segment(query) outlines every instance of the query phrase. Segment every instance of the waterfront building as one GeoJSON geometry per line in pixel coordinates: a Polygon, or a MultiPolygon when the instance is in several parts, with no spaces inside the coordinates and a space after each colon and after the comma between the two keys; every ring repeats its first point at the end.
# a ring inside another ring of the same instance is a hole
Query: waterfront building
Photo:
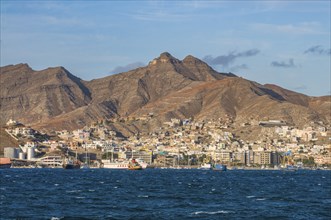
{"type": "Polygon", "coordinates": [[[233,155],[233,161],[237,161],[235,162],[239,163],[245,164],[245,152],[234,152],[233,155]]]}
{"type": "Polygon", "coordinates": [[[4,157],[9,158],[18,158],[19,156],[20,150],[19,148],[9,147],[5,147],[4,150],[4,157]]]}
{"type": "Polygon", "coordinates": [[[254,155],[252,150],[249,150],[245,151],[245,164],[248,165],[253,164],[254,162],[254,155]]]}
{"type": "Polygon", "coordinates": [[[274,165],[279,165],[281,160],[280,159],[280,154],[278,152],[274,151],[270,153],[271,160],[271,164],[274,165]]]}

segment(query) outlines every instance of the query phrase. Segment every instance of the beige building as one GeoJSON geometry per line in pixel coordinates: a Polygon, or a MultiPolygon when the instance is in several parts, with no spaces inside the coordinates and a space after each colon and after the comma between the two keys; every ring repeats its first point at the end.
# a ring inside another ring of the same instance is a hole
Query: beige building
{"type": "Polygon", "coordinates": [[[254,152],[254,160],[253,158],[254,164],[258,164],[265,165],[271,164],[271,152],[267,151],[256,151],[258,152],[254,152]]]}

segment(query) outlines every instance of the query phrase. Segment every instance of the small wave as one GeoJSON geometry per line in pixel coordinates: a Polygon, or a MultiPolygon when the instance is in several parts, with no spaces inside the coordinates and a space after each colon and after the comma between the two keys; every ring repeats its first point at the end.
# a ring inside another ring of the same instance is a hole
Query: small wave
{"type": "Polygon", "coordinates": [[[77,199],[85,199],[87,197],[74,197],[77,199]]]}
{"type": "Polygon", "coordinates": [[[250,196],[246,196],[246,198],[254,198],[256,196],[252,195],[250,196]]]}
{"type": "Polygon", "coordinates": [[[92,189],[87,190],[90,192],[94,192],[96,190],[92,189]]]}
{"type": "Polygon", "coordinates": [[[59,184],[54,184],[54,186],[59,186],[59,184]]]}
{"type": "Polygon", "coordinates": [[[101,181],[99,182],[102,184],[105,182],[101,181]]]}
{"type": "Polygon", "coordinates": [[[69,190],[65,192],[69,193],[72,193],[81,192],[81,190],[69,190]]]}
{"type": "Polygon", "coordinates": [[[210,215],[221,214],[225,214],[232,213],[231,211],[227,211],[221,210],[219,211],[210,212],[204,211],[199,211],[192,213],[195,215],[207,214],[210,215]]]}
{"type": "Polygon", "coordinates": [[[263,201],[267,199],[265,198],[258,198],[255,200],[259,201],[263,201]]]}
{"type": "Polygon", "coordinates": [[[138,195],[139,198],[148,198],[150,196],[146,195],[138,195]]]}
{"type": "Polygon", "coordinates": [[[51,220],[59,220],[63,219],[63,217],[52,217],[51,220]]]}

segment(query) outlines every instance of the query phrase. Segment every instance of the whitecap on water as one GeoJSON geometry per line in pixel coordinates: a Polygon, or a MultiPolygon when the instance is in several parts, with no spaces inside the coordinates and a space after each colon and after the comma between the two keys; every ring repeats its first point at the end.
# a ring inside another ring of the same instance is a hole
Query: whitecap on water
{"type": "Polygon", "coordinates": [[[77,199],[85,199],[85,197],[77,197],[79,196],[75,197],[77,199]]]}
{"type": "Polygon", "coordinates": [[[94,192],[96,190],[92,189],[87,190],[90,192],[94,192]]]}
{"type": "Polygon", "coordinates": [[[199,211],[192,213],[196,215],[206,214],[211,215],[220,214],[224,214],[233,213],[230,211],[221,210],[219,211],[210,212],[204,211],[199,211]]]}
{"type": "Polygon", "coordinates": [[[81,190],[69,190],[65,192],[70,193],[81,192],[81,190]]]}
{"type": "Polygon", "coordinates": [[[139,198],[148,198],[150,196],[146,195],[138,195],[139,198]]]}
{"type": "Polygon", "coordinates": [[[54,184],[54,186],[59,186],[59,184],[54,184]]]}
{"type": "Polygon", "coordinates": [[[255,200],[259,201],[263,201],[267,199],[265,198],[258,198],[255,200]]]}
{"type": "Polygon", "coordinates": [[[62,217],[52,217],[51,220],[58,220],[62,219],[62,217]]]}
{"type": "Polygon", "coordinates": [[[252,195],[250,196],[246,196],[246,198],[254,198],[256,196],[252,195]]]}

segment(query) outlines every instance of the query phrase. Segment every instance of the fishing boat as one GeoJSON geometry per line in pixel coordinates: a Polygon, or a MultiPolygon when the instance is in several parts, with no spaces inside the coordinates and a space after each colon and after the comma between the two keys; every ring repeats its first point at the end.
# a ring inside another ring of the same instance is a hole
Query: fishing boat
{"type": "Polygon", "coordinates": [[[130,161],[128,165],[128,169],[131,170],[141,170],[143,169],[141,165],[134,159],[130,160],[130,161]]]}
{"type": "Polygon", "coordinates": [[[75,160],[75,161],[68,158],[65,158],[64,162],[63,163],[63,168],[66,169],[80,169],[81,165],[79,161],[77,160],[75,160]]]}
{"type": "Polygon", "coordinates": [[[74,159],[71,159],[73,158],[69,156],[69,152],[67,152],[67,154],[63,161],[63,165],[62,165],[64,169],[80,169],[81,165],[81,163],[78,159],[77,148],[76,149],[76,155],[74,159]]]}
{"type": "Polygon", "coordinates": [[[10,158],[0,158],[0,169],[4,169],[12,167],[11,166],[11,162],[10,158]]]}

